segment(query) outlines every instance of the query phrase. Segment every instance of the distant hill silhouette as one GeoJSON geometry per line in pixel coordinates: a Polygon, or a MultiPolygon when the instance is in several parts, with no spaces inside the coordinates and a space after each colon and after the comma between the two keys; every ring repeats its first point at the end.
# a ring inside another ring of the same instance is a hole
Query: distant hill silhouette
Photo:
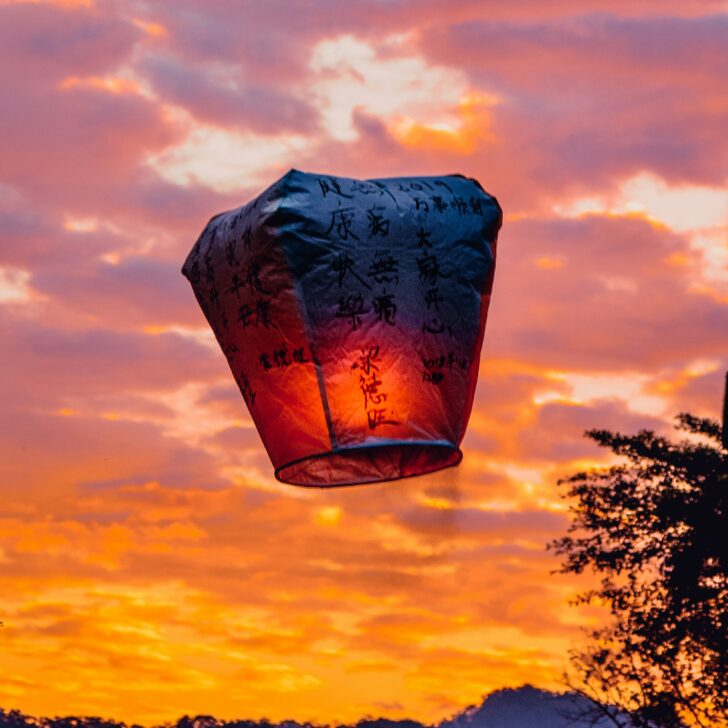
{"type": "MultiPolygon", "coordinates": [[[[412,720],[398,720],[366,718],[353,725],[340,725],[336,728],[608,728],[615,725],[605,719],[595,722],[586,717],[591,705],[587,700],[572,693],[555,693],[526,685],[519,688],[499,690],[489,694],[480,705],[469,707],[449,719],[434,725],[428,725],[412,720]]],[[[94,717],[34,718],[15,710],[7,711],[0,709],[0,728],[142,728],[138,726],[94,717]]],[[[166,724],[163,728],[321,728],[329,724],[322,722],[316,725],[294,721],[273,722],[266,720],[220,720],[208,715],[190,717],[185,715],[174,724],[166,724]]]]}
{"type": "Polygon", "coordinates": [[[479,706],[471,706],[452,718],[439,724],[438,728],[614,728],[614,723],[604,718],[598,720],[586,719],[596,706],[587,699],[573,693],[555,693],[526,685],[516,689],[502,689],[489,694],[479,706]]]}

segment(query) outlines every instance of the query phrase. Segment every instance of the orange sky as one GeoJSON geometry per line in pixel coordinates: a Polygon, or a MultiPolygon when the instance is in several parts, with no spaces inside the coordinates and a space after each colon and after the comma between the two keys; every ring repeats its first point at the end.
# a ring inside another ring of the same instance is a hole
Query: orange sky
{"type": "Polygon", "coordinates": [[[580,435],[587,427],[670,430],[670,418],[681,409],[717,417],[728,358],[728,198],[727,7],[724,2],[537,0],[374,0],[363,3],[217,0],[146,3],[129,0],[0,3],[0,229],[0,463],[0,706],[38,714],[86,713],[148,723],[174,719],[183,713],[343,722],[371,714],[435,721],[479,699],[487,690],[529,682],[553,689],[582,628],[601,615],[567,605],[587,581],[552,575],[556,562],[543,545],[563,533],[568,523],[555,480],[605,456],[580,435]],[[476,177],[503,204],[505,221],[475,405],[459,468],[399,483],[330,491],[302,490],[278,484],[225,362],[178,268],[210,215],[242,204],[290,168],[358,177],[459,173],[476,177]]]}

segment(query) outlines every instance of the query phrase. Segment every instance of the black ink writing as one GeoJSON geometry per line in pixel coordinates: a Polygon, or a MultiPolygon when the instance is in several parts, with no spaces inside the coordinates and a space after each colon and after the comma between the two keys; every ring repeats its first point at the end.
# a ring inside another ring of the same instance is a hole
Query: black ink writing
{"type": "Polygon", "coordinates": [[[337,272],[339,289],[341,288],[345,281],[347,274],[351,274],[367,288],[371,288],[368,283],[359,276],[354,269],[354,262],[349,253],[347,252],[343,252],[338,254],[331,264],[332,271],[337,272]]]}
{"type": "Polygon", "coordinates": [[[363,397],[363,403],[369,429],[373,430],[382,425],[396,425],[400,422],[391,418],[392,412],[381,406],[387,402],[389,394],[382,389],[384,385],[381,377],[379,357],[380,347],[375,344],[361,350],[361,355],[351,364],[351,372],[358,371],[359,375],[359,384],[363,397]]]}
{"type": "Polygon", "coordinates": [[[421,225],[417,233],[418,243],[418,247],[423,248],[431,248],[432,244],[429,239],[432,233],[430,232],[426,232],[421,225]]]}
{"type": "Polygon", "coordinates": [[[432,199],[434,205],[437,212],[442,214],[447,211],[447,204],[443,200],[442,196],[433,196],[432,199]]]}
{"type": "Polygon", "coordinates": [[[444,274],[440,269],[439,263],[436,256],[432,254],[423,254],[417,258],[417,262],[420,280],[424,281],[431,285],[436,285],[438,278],[449,278],[450,274],[444,274]]]}
{"type": "Polygon", "coordinates": [[[346,240],[350,237],[356,240],[360,239],[351,229],[355,216],[354,207],[348,208],[339,208],[331,213],[331,221],[326,233],[329,236],[333,229],[341,240],[346,240]]]}
{"type": "Polygon", "coordinates": [[[394,325],[397,311],[397,307],[394,301],[393,294],[384,292],[373,299],[373,307],[378,321],[386,323],[390,325],[394,325]]]}
{"type": "Polygon", "coordinates": [[[447,332],[451,337],[453,334],[452,327],[442,322],[439,318],[435,317],[428,322],[424,322],[422,328],[422,332],[438,335],[447,332]]]}
{"type": "Polygon", "coordinates": [[[266,374],[273,369],[286,369],[291,366],[310,363],[310,359],[306,356],[305,349],[303,346],[292,349],[289,356],[289,350],[287,345],[283,343],[280,346],[269,352],[261,352],[258,357],[258,363],[266,374]]]}
{"type": "Polygon", "coordinates": [[[248,267],[246,278],[246,282],[249,287],[252,296],[256,291],[268,295],[270,292],[264,289],[262,282],[260,278],[261,267],[259,263],[255,262],[248,267]]]}
{"type": "Polygon", "coordinates": [[[369,238],[373,237],[377,235],[384,237],[388,235],[390,222],[389,220],[385,219],[383,215],[378,213],[377,210],[386,209],[382,206],[374,206],[367,211],[367,215],[369,227],[369,238]]]}
{"type": "Polygon", "coordinates": [[[460,216],[468,212],[468,206],[464,199],[460,197],[456,196],[450,201],[450,206],[457,211],[460,216]]]}
{"type": "Polygon", "coordinates": [[[373,278],[379,284],[389,283],[399,284],[399,276],[398,261],[392,256],[386,253],[377,251],[374,255],[374,259],[367,272],[367,276],[373,278]]]}
{"type": "Polygon", "coordinates": [[[250,250],[252,241],[252,234],[251,227],[252,226],[248,225],[243,232],[241,236],[241,240],[246,250],[250,250]]]}
{"type": "Polygon", "coordinates": [[[230,238],[227,242],[225,248],[225,252],[227,264],[231,267],[240,265],[239,261],[236,256],[235,251],[235,242],[234,238],[230,238]]]}
{"type": "Polygon", "coordinates": [[[321,177],[317,179],[324,199],[328,194],[333,194],[340,197],[351,198],[352,196],[344,193],[337,179],[332,177],[325,178],[321,177]]]}
{"type": "Polygon", "coordinates": [[[339,307],[335,315],[340,318],[348,318],[353,331],[357,331],[357,327],[361,325],[361,316],[369,311],[364,308],[364,301],[361,294],[351,294],[347,296],[341,296],[339,300],[339,307]]]}

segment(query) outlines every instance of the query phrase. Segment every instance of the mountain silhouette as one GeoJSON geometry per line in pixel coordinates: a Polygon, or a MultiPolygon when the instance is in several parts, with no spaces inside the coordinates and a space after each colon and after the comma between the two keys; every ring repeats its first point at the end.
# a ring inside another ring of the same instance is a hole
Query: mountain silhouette
{"type": "Polygon", "coordinates": [[[613,728],[615,723],[605,718],[597,720],[593,717],[595,705],[589,700],[574,693],[556,693],[526,685],[519,688],[498,690],[489,694],[479,706],[471,706],[452,718],[439,724],[438,728],[613,728]]]}

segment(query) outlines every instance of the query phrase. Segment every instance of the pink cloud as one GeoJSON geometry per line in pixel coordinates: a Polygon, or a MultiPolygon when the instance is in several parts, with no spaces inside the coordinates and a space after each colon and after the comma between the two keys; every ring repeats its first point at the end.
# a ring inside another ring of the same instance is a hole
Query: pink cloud
{"type": "Polygon", "coordinates": [[[21,93],[24,85],[44,84],[48,89],[67,76],[101,75],[114,69],[127,58],[134,46],[144,35],[132,22],[120,16],[82,8],[62,8],[46,4],[5,4],[0,7],[0,50],[3,60],[0,70],[0,79],[24,82],[15,87],[21,93]]]}
{"type": "Polygon", "coordinates": [[[86,398],[133,389],[137,391],[171,390],[188,381],[209,381],[226,374],[224,357],[190,339],[172,333],[148,335],[102,329],[86,329],[67,331],[45,326],[26,318],[11,318],[6,315],[0,320],[6,340],[12,339],[14,346],[2,349],[2,365],[6,378],[5,390],[15,403],[25,401],[36,406],[45,400],[47,407],[64,407],[64,398],[86,398]]]}
{"type": "Polygon", "coordinates": [[[518,457],[520,462],[565,463],[567,467],[570,462],[577,460],[594,460],[602,457],[603,453],[594,442],[584,436],[586,429],[606,429],[624,432],[636,432],[642,429],[663,430],[663,422],[657,418],[632,413],[621,403],[608,400],[601,400],[589,405],[577,405],[554,402],[544,404],[539,408],[535,419],[529,426],[520,430],[518,437],[518,457]]]}
{"type": "Polygon", "coordinates": [[[467,69],[473,82],[504,97],[505,101],[494,117],[495,133],[514,154],[526,153],[526,163],[545,185],[568,185],[567,173],[583,184],[629,174],[647,167],[669,179],[722,183],[726,162],[726,147],[717,131],[726,123],[726,112],[715,96],[719,81],[728,70],[723,49],[727,20],[724,14],[690,19],[650,17],[627,19],[614,16],[589,15],[543,22],[471,22],[430,27],[421,35],[420,48],[431,60],[467,69]],[[540,158],[531,168],[531,150],[538,149],[540,158]]]}
{"type": "Polygon", "coordinates": [[[295,96],[287,89],[279,89],[273,84],[264,85],[257,79],[257,74],[227,73],[224,79],[215,79],[214,69],[207,71],[197,64],[184,63],[174,56],[149,56],[138,69],[150,82],[162,99],[184,108],[200,121],[234,129],[252,130],[264,134],[274,134],[287,131],[308,133],[316,131],[318,118],[315,107],[310,103],[295,96]],[[254,76],[250,80],[246,75],[254,76]]]}
{"type": "Polygon", "coordinates": [[[687,245],[674,235],[638,219],[594,217],[577,220],[512,222],[501,248],[499,277],[495,286],[489,335],[491,356],[514,352],[537,366],[573,370],[581,367],[616,370],[640,367],[664,366],[686,357],[725,356],[724,346],[715,332],[726,329],[726,308],[706,296],[691,291],[691,270],[670,265],[668,256],[687,245]],[[564,259],[562,267],[544,268],[536,263],[543,256],[564,259]]]}
{"type": "Polygon", "coordinates": [[[158,260],[145,256],[127,257],[117,264],[111,264],[96,260],[82,261],[75,267],[70,269],[67,263],[50,270],[40,269],[33,277],[33,286],[38,292],[62,300],[64,307],[70,307],[77,316],[93,309],[97,326],[101,321],[106,329],[139,330],[143,328],[175,324],[202,327],[202,321],[190,304],[189,287],[172,260],[158,260]]]}

